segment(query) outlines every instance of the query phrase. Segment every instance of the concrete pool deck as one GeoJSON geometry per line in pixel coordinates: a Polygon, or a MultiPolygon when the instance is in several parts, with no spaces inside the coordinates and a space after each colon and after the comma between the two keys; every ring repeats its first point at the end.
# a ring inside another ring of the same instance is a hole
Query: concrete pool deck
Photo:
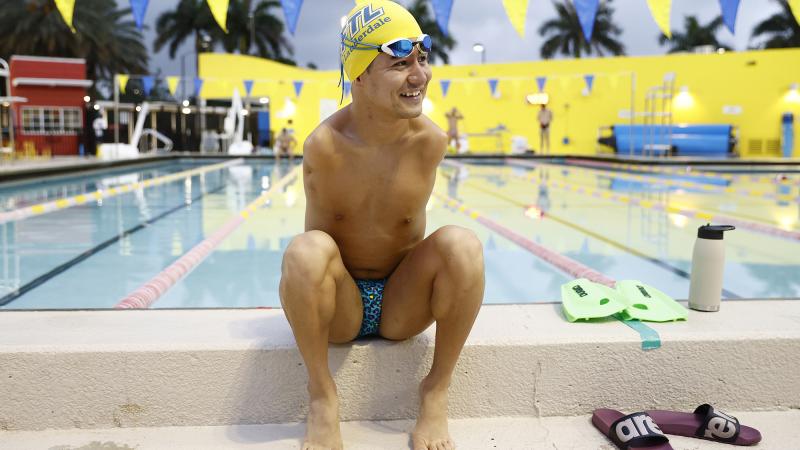
{"type": "MultiPolygon", "coordinates": [[[[305,369],[282,311],[258,309],[218,310],[36,311],[3,311],[0,321],[0,430],[16,431],[54,429],[105,429],[121,427],[221,426],[301,422],[306,415],[305,369]]],[[[706,401],[725,411],[787,411],[800,409],[800,300],[725,301],[719,313],[690,312],[688,322],[648,324],[660,334],[662,347],[644,352],[638,333],[616,320],[599,323],[568,323],[562,318],[559,304],[484,305],[457,367],[451,391],[451,418],[580,416],[602,406],[629,412],[648,408],[689,410],[706,401]]],[[[366,340],[330,348],[330,364],[342,399],[341,418],[345,421],[410,420],[417,415],[416,385],[430,365],[435,330],[433,326],[418,337],[405,341],[366,340]]]]}
{"type": "MultiPolygon", "coordinates": [[[[55,450],[162,450],[246,449],[298,450],[305,431],[305,425],[301,423],[282,424],[192,427],[122,428],[95,430],[61,430],[10,432],[0,432],[3,448],[10,450],[48,449],[55,450]]],[[[590,424],[590,415],[568,417],[514,417],[455,419],[450,421],[450,432],[459,450],[603,449],[612,450],[616,448],[590,424]]],[[[408,431],[415,425],[413,420],[373,421],[345,422],[341,426],[345,449],[352,450],[401,449],[408,448],[408,431]]],[[[762,450],[785,450],[794,447],[800,440],[800,410],[782,412],[732,412],[743,424],[757,428],[764,438],[755,448],[762,450]]],[[[676,436],[669,436],[671,446],[677,450],[694,450],[698,449],[719,450],[735,448],[729,445],[676,436]]]]}

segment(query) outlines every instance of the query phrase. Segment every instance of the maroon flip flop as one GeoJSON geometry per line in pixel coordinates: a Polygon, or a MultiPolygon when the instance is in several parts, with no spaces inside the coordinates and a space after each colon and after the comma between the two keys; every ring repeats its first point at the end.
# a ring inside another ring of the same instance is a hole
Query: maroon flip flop
{"type": "Polygon", "coordinates": [[[668,439],[659,428],[655,421],[646,412],[639,412],[627,415],[613,409],[597,409],[593,412],[592,421],[593,425],[613,442],[619,448],[623,450],[629,449],[672,450],[668,439]]]}
{"type": "Polygon", "coordinates": [[[655,410],[647,412],[655,421],[664,433],[682,436],[691,437],[742,446],[753,445],[762,440],[760,432],[753,428],[741,425],[735,417],[717,410],[707,403],[696,408],[694,413],[655,410]]]}

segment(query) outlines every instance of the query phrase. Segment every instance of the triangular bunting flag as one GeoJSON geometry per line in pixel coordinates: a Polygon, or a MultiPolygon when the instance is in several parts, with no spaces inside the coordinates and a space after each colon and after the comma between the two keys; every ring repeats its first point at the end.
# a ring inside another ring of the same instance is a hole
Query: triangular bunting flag
{"type": "Polygon", "coordinates": [[[117,74],[117,78],[119,85],[120,92],[124,95],[126,91],[126,87],[129,79],[129,75],[121,74],[117,74]]]}
{"type": "Polygon", "coordinates": [[[497,95],[498,79],[494,78],[490,78],[492,79],[488,79],[488,81],[492,96],[494,97],[497,95]]]}
{"type": "Polygon", "coordinates": [[[212,15],[220,27],[222,28],[225,33],[227,33],[227,24],[226,26],[229,0],[207,0],[207,2],[211,11],[212,15]]]}
{"type": "Polygon", "coordinates": [[[437,25],[442,33],[446,36],[448,36],[448,25],[453,3],[453,0],[431,0],[437,25]]]}
{"type": "Polygon", "coordinates": [[[344,96],[347,97],[350,95],[351,87],[351,82],[347,81],[346,80],[343,84],[344,96]]]}
{"type": "Polygon", "coordinates": [[[303,0],[281,0],[282,7],[284,12],[285,20],[291,34],[294,35],[301,8],[302,6],[303,0]]]}
{"type": "Polygon", "coordinates": [[[731,33],[734,34],[735,26],[736,19],[739,5],[739,0],[719,0],[720,2],[721,11],[724,23],[731,33]]]}
{"type": "Polygon", "coordinates": [[[200,78],[195,78],[194,83],[194,95],[195,97],[199,97],[204,83],[204,80],[200,78]]]}
{"type": "Polygon", "coordinates": [[[664,35],[671,39],[671,27],[670,23],[671,9],[671,0],[647,0],[648,5],[652,16],[655,21],[664,35]]]}
{"type": "Polygon", "coordinates": [[[252,91],[254,84],[254,80],[244,80],[243,82],[245,89],[246,96],[250,98],[252,91]]]}
{"type": "Polygon", "coordinates": [[[797,24],[800,25],[800,0],[789,0],[788,2],[790,6],[790,8],[795,19],[797,24]]]}
{"type": "Polygon", "coordinates": [[[503,0],[502,2],[507,15],[512,25],[521,38],[525,38],[526,19],[529,0],[503,0]]]}
{"type": "Polygon", "coordinates": [[[154,84],[154,78],[151,76],[143,76],[142,79],[143,87],[145,95],[145,96],[149,96],[154,84]]]}
{"type": "Polygon", "coordinates": [[[444,80],[440,80],[440,84],[442,93],[442,97],[445,98],[447,95],[451,81],[446,79],[442,79],[444,80]]]}
{"type": "Polygon", "coordinates": [[[536,81],[538,89],[539,92],[543,92],[545,87],[547,78],[544,76],[539,76],[541,77],[536,77],[536,81]]]}
{"type": "Polygon", "coordinates": [[[575,9],[585,38],[587,42],[591,41],[596,15],[599,4],[599,0],[574,0],[575,9]]]}
{"type": "Polygon", "coordinates": [[[63,19],[73,33],[77,32],[73,26],[73,16],[74,12],[75,0],[55,0],[55,4],[61,15],[63,19]]]}
{"type": "Polygon", "coordinates": [[[148,5],[149,0],[130,0],[131,9],[138,29],[142,31],[144,19],[148,5]]]}
{"type": "Polygon", "coordinates": [[[180,77],[176,76],[171,76],[167,77],[167,83],[169,91],[172,96],[175,96],[179,82],[180,82],[180,77]]]}
{"type": "Polygon", "coordinates": [[[296,96],[297,97],[299,98],[301,92],[303,87],[304,82],[300,80],[298,80],[293,82],[293,84],[296,96]]]}
{"type": "Polygon", "coordinates": [[[588,74],[583,76],[589,93],[591,93],[593,84],[594,75],[588,74]]]}

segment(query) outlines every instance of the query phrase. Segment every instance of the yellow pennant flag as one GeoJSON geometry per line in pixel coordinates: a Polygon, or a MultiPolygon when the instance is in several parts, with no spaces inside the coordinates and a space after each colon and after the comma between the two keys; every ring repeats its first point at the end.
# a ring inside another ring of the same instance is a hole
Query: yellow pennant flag
{"type": "Polygon", "coordinates": [[[169,76],[168,78],[167,76],[167,81],[168,87],[170,94],[174,96],[176,93],[178,85],[180,81],[180,77],[176,76],[169,76]]]}
{"type": "Polygon", "coordinates": [[[795,19],[798,24],[800,25],[800,0],[789,0],[789,2],[790,8],[795,19]]]}
{"type": "Polygon", "coordinates": [[[228,8],[229,4],[229,0],[207,0],[209,7],[214,18],[219,25],[226,34],[227,32],[227,24],[226,26],[228,8]]]}
{"type": "Polygon", "coordinates": [[[126,90],[126,86],[128,82],[129,78],[129,75],[119,74],[118,73],[117,77],[121,93],[125,94],[126,90]]]}
{"type": "Polygon", "coordinates": [[[652,16],[655,21],[664,35],[671,39],[671,26],[670,22],[671,10],[671,4],[672,0],[647,0],[652,16]]]}
{"type": "Polygon", "coordinates": [[[508,17],[512,25],[519,35],[523,38],[525,37],[526,19],[529,0],[504,0],[502,2],[508,17]]]}
{"type": "Polygon", "coordinates": [[[75,2],[75,0],[54,0],[57,8],[61,14],[65,22],[69,27],[74,34],[76,31],[73,25],[73,17],[75,2]]]}

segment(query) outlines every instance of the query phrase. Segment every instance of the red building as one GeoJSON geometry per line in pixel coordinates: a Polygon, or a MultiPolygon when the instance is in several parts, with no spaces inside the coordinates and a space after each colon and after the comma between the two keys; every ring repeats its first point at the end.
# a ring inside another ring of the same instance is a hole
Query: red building
{"type": "Polygon", "coordinates": [[[86,79],[85,60],[81,59],[23,56],[12,56],[10,62],[11,96],[27,98],[26,102],[13,104],[16,148],[20,151],[35,149],[38,154],[49,153],[55,155],[77,155],[84,125],[84,97],[93,82],[86,79]]]}

